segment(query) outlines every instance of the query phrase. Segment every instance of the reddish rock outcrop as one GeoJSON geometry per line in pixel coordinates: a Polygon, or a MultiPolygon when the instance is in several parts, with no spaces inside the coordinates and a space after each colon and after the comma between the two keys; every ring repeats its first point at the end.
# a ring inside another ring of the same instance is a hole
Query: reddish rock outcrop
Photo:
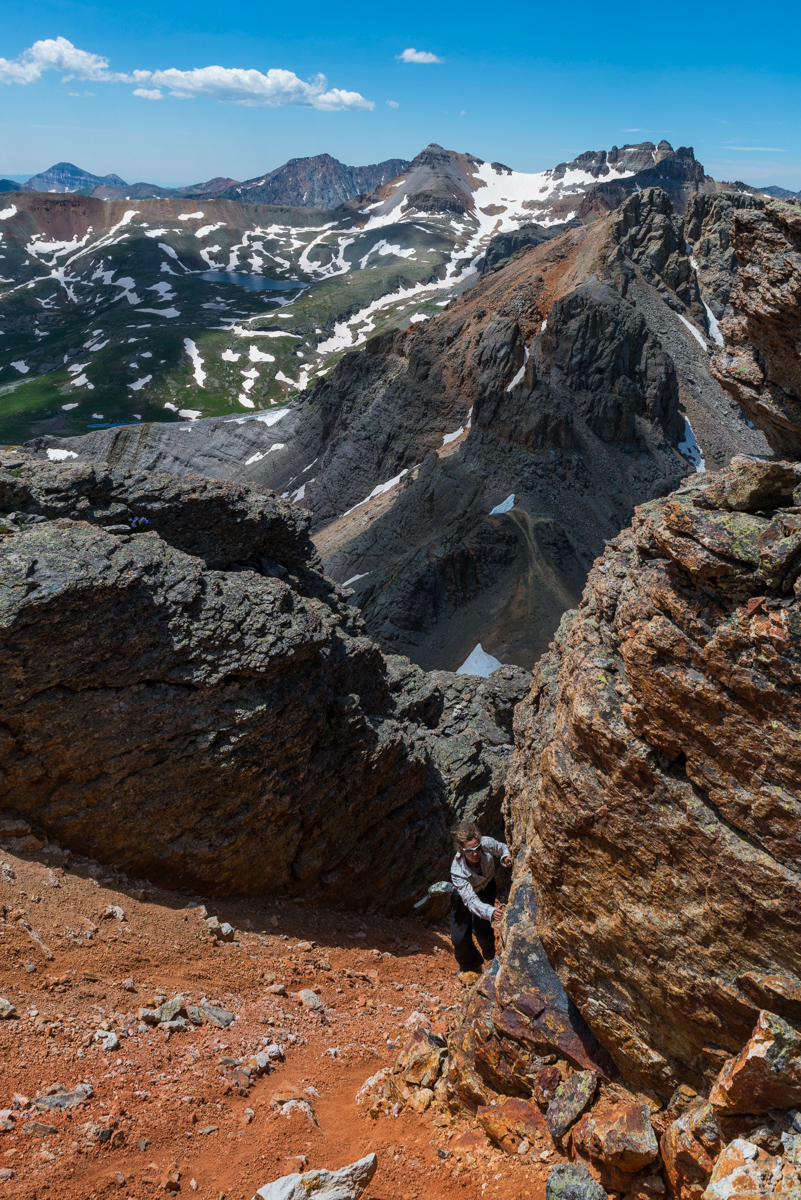
{"type": "Polygon", "coordinates": [[[764,1113],[774,1109],[786,1109],[801,1104],[801,1034],[776,1014],[762,1011],[752,1036],[738,1055],[724,1066],[710,1093],[710,1102],[715,1109],[725,1113],[764,1113]]]}
{"type": "Polygon", "coordinates": [[[670,1125],[661,1141],[661,1150],[666,1178],[671,1196],[684,1200],[700,1200],[711,1175],[715,1161],[724,1145],[723,1137],[717,1115],[709,1104],[702,1102],[695,1105],[670,1125]]]}
{"type": "Polygon", "coordinates": [[[581,1156],[587,1159],[599,1170],[602,1184],[609,1189],[626,1192],[629,1184],[636,1174],[656,1161],[660,1150],[651,1123],[649,1105],[641,1103],[607,1101],[582,1117],[572,1134],[573,1149],[581,1156]]]}
{"type": "Polygon", "coordinates": [[[494,1105],[478,1107],[477,1120],[492,1142],[509,1154],[518,1154],[522,1143],[532,1144],[544,1138],[550,1143],[544,1119],[536,1104],[518,1098],[504,1098],[494,1105]]]}
{"type": "MultiPolygon", "coordinates": [[[[773,1006],[768,994],[793,1007],[801,974],[801,839],[801,752],[797,735],[801,714],[801,464],[735,459],[731,469],[710,479],[699,475],[677,493],[639,508],[632,528],[613,540],[591,573],[581,606],[564,617],[554,644],[538,668],[530,696],[518,707],[516,755],[507,794],[513,844],[524,849],[537,900],[536,930],[567,992],[628,1081],[668,1098],[680,1082],[706,1087],[749,1038],[761,1008],[773,1006]]],[[[511,989],[517,972],[508,945],[498,974],[511,989]]],[[[515,913],[506,922],[513,943],[515,913]]]]}

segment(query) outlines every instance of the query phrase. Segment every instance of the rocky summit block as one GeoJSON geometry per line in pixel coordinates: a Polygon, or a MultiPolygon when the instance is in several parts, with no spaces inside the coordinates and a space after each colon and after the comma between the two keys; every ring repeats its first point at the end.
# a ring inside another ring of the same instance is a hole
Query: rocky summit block
{"type": "Polygon", "coordinates": [[[801,1034],[783,1019],[772,1013],[762,1011],[752,1036],[738,1055],[724,1066],[710,1093],[710,1103],[716,1109],[726,1113],[763,1113],[773,1109],[791,1108],[801,1104],[801,1034]]]}
{"type": "Polygon", "coordinates": [[[797,349],[801,324],[801,208],[775,200],[750,208],[735,210],[729,240],[738,265],[737,284],[730,297],[731,309],[721,324],[724,346],[716,357],[713,371],[725,389],[739,402],[755,425],[764,431],[771,447],[777,454],[794,458],[801,456],[801,364],[797,349]]]}
{"type": "Polygon", "coordinates": [[[448,867],[447,824],[479,803],[490,824],[498,821],[512,734],[506,708],[528,687],[528,673],[505,667],[503,685],[476,692],[466,712],[475,725],[468,750],[458,761],[433,764],[445,706],[440,686],[424,686],[424,673],[407,662],[392,672],[337,586],[325,577],[307,535],[308,515],[253,486],[33,458],[0,450],[0,805],[70,848],[134,873],[219,894],[269,891],[325,895],[326,902],[411,906],[448,867]],[[404,852],[387,854],[388,837],[404,852]]]}
{"type": "MultiPolygon", "coordinates": [[[[749,1038],[762,1008],[792,1018],[801,976],[801,876],[801,755],[797,734],[801,718],[801,463],[735,458],[730,469],[711,477],[697,476],[675,494],[637,509],[633,527],[614,539],[592,569],[580,607],[564,617],[552,648],[539,664],[531,693],[516,711],[516,755],[506,788],[518,874],[529,869],[536,896],[536,929],[566,992],[628,1081],[668,1099],[682,1082],[704,1091],[749,1038]]],[[[530,919],[509,907],[507,947],[514,947],[514,922],[530,919]]],[[[503,951],[499,976],[507,969],[508,949],[503,951]]]]}

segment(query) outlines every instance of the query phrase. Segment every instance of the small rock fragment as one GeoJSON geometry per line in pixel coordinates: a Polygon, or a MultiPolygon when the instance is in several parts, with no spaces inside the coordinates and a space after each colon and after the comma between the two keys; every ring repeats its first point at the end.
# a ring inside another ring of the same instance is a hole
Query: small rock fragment
{"type": "Polygon", "coordinates": [[[34,1136],[39,1136],[43,1137],[58,1133],[57,1127],[40,1122],[34,1118],[25,1122],[22,1128],[22,1132],[27,1135],[34,1136]]]}
{"type": "Polygon", "coordinates": [[[102,915],[103,919],[115,919],[119,921],[125,921],[125,914],[122,908],[118,905],[109,905],[103,913],[102,915]]]}
{"type": "Polygon", "coordinates": [[[658,1155],[658,1146],[652,1126],[650,1109],[648,1104],[622,1101],[603,1105],[584,1115],[572,1133],[573,1147],[581,1155],[589,1159],[599,1168],[602,1183],[611,1190],[626,1192],[629,1178],[655,1161],[658,1155]]]}
{"type": "Polygon", "coordinates": [[[221,1028],[225,1028],[232,1024],[235,1019],[234,1013],[224,1009],[205,1003],[200,1006],[200,1011],[203,1017],[213,1025],[221,1028]]]}
{"type": "Polygon", "coordinates": [[[11,1019],[17,1017],[17,1013],[14,1004],[2,997],[0,997],[0,1020],[7,1019],[11,1019]]]}
{"type": "Polygon", "coordinates": [[[529,1144],[543,1136],[546,1132],[545,1120],[538,1107],[532,1102],[516,1098],[502,1098],[498,1104],[479,1107],[476,1114],[479,1123],[491,1141],[510,1155],[517,1154],[520,1146],[524,1141],[529,1144]]]}
{"type": "Polygon", "coordinates": [[[220,942],[230,942],[234,940],[235,932],[232,926],[226,922],[221,923],[218,918],[215,916],[206,920],[206,925],[213,936],[220,942]]]}
{"type": "Polygon", "coordinates": [[[160,1023],[171,1022],[178,1017],[184,1017],[186,1013],[183,996],[177,995],[170,1000],[162,1003],[156,1010],[156,1017],[160,1023]]]}
{"type": "Polygon", "coordinates": [[[117,1034],[112,1030],[97,1030],[94,1036],[94,1040],[100,1043],[103,1050],[109,1052],[119,1048],[119,1040],[117,1034]]]}
{"type": "Polygon", "coordinates": [[[319,997],[314,992],[309,989],[302,989],[298,994],[298,998],[304,1006],[308,1008],[316,1014],[323,1014],[325,1010],[323,1005],[319,997]]]}

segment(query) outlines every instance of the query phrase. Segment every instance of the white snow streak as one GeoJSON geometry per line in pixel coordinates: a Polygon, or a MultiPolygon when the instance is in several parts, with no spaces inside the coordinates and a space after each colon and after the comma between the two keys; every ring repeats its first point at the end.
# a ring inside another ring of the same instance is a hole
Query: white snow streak
{"type": "Polygon", "coordinates": [[[706,350],[707,346],[703,337],[697,329],[681,314],[676,314],[681,322],[685,325],[702,349],[706,350]]]}
{"type": "Polygon", "coordinates": [[[196,383],[201,387],[205,387],[205,382],[206,374],[203,368],[203,362],[195,343],[192,339],[184,338],[184,347],[193,364],[193,372],[196,383]]]}
{"type": "Polygon", "coordinates": [[[253,455],[246,461],[244,465],[247,466],[260,461],[273,451],[279,451],[285,448],[286,443],[275,443],[267,450],[262,452],[258,452],[253,455]]]}
{"type": "Polygon", "coordinates": [[[689,420],[685,415],[684,422],[685,426],[683,440],[678,443],[678,449],[694,466],[697,472],[706,472],[705,460],[689,420]]]}
{"type": "Polygon", "coordinates": [[[719,346],[724,346],[724,340],[720,330],[718,322],[709,306],[702,300],[707,316],[711,339],[719,346]]]}
{"type": "Polygon", "coordinates": [[[397,485],[400,481],[408,472],[408,468],[402,470],[400,473],[385,483],[377,485],[368,496],[344,512],[342,516],[347,516],[358,508],[372,499],[387,492],[397,485]]]}

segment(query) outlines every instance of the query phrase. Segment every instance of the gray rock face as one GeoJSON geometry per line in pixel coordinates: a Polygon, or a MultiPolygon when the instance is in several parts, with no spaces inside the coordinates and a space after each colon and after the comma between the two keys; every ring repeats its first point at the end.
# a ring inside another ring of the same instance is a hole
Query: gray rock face
{"type": "Polygon", "coordinates": [[[482,275],[490,272],[528,246],[537,246],[563,232],[566,226],[558,225],[548,227],[533,224],[522,225],[517,229],[496,234],[489,242],[481,264],[482,275]]]}
{"type": "MultiPolygon", "coordinates": [[[[526,672],[507,671],[495,684],[473,684],[471,729],[451,710],[448,676],[432,682],[409,664],[394,661],[389,672],[355,612],[325,575],[307,536],[308,515],[248,486],[37,461],[12,452],[0,452],[0,605],[2,760],[0,806],[11,808],[69,847],[136,872],[219,893],[273,891],[322,895],[331,903],[410,905],[447,866],[447,824],[456,814],[476,806],[497,821],[511,739],[510,708],[529,686],[526,672]],[[389,832],[405,853],[386,855],[389,832]]],[[[464,691],[472,681],[458,676],[452,686],[464,691]]]]}
{"type": "Polygon", "coordinates": [[[758,197],[743,193],[699,194],[691,198],[687,207],[685,219],[685,238],[692,247],[693,256],[698,264],[698,276],[705,298],[716,318],[720,320],[729,312],[732,292],[737,282],[738,262],[730,239],[735,212],[760,210],[765,203],[758,197]]]}

